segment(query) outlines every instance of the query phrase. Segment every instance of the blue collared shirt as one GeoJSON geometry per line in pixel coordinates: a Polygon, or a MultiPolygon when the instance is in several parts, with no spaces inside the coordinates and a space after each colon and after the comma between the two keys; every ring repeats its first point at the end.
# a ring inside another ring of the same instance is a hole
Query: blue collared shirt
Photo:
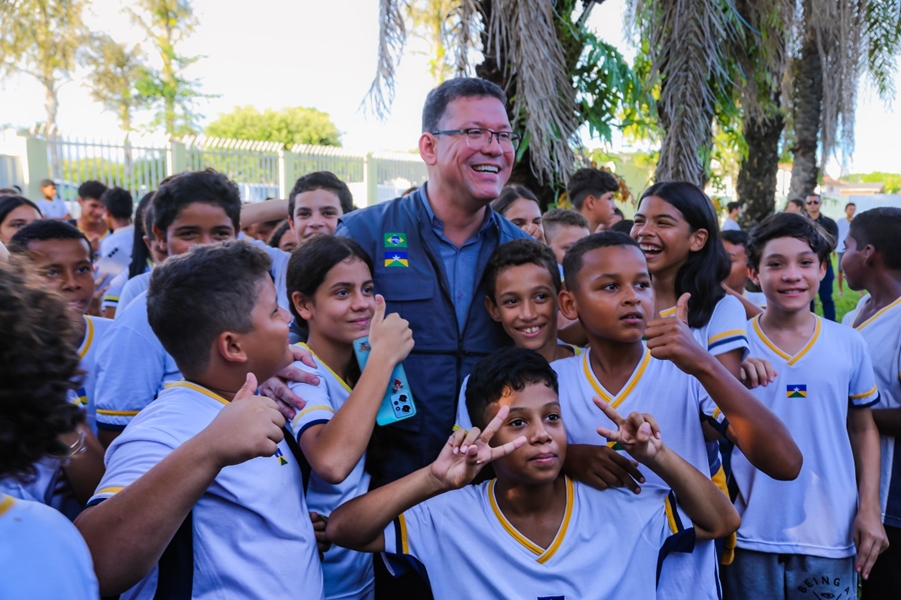
{"type": "Polygon", "coordinates": [[[476,272],[485,231],[489,229],[492,223],[490,212],[486,212],[485,218],[479,230],[459,248],[444,235],[444,223],[435,214],[427,197],[427,192],[425,186],[421,195],[423,204],[429,216],[435,238],[426,241],[438,254],[441,259],[455,310],[459,333],[463,331],[472,301],[474,292],[479,283],[474,276],[476,272]]]}

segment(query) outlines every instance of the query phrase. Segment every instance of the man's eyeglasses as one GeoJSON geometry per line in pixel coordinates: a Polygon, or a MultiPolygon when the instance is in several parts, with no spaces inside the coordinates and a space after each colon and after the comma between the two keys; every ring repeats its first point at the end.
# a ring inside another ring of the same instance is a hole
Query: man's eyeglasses
{"type": "Polygon", "coordinates": [[[822,201],[818,200],[812,200],[805,203],[808,205],[820,205],[822,201]]]}
{"type": "Polygon", "coordinates": [[[468,128],[463,129],[436,131],[429,132],[433,135],[463,135],[467,145],[472,149],[477,150],[482,150],[490,145],[493,139],[497,139],[500,148],[505,151],[515,151],[518,147],[521,140],[521,136],[512,132],[498,132],[483,128],[468,128]]]}

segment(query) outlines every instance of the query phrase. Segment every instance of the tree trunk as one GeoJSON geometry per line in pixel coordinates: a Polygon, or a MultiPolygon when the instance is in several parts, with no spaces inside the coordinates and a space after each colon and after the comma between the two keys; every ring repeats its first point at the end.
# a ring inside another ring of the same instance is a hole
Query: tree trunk
{"type": "MultiPolygon", "coordinates": [[[[803,199],[815,190],[819,174],[817,159],[817,149],[820,129],[823,92],[822,64],[819,54],[815,31],[809,26],[806,31],[799,58],[795,63],[793,121],[795,137],[792,149],[793,164],[789,195],[789,199],[803,199]]],[[[805,22],[809,22],[810,0],[804,1],[805,22]]]]}
{"type": "Polygon", "coordinates": [[[771,117],[756,117],[746,114],[744,118],[743,133],[748,146],[748,157],[742,161],[736,188],[739,200],[744,206],[743,224],[749,226],[758,223],[775,210],[775,195],[779,158],[778,146],[785,123],[783,115],[779,113],[771,117]]]}
{"type": "Polygon", "coordinates": [[[62,179],[62,172],[60,155],[57,143],[57,118],[59,102],[58,99],[58,90],[55,85],[55,81],[44,81],[45,93],[45,107],[47,115],[47,136],[50,158],[50,168],[51,172],[49,175],[56,179],[62,179]]]}

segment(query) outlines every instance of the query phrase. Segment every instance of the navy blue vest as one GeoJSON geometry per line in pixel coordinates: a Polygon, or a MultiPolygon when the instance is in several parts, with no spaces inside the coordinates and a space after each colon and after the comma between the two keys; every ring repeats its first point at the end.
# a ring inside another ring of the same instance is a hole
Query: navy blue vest
{"type": "Polygon", "coordinates": [[[396,312],[411,324],[415,346],[403,364],[410,384],[417,410],[417,416],[386,427],[377,427],[367,460],[374,487],[396,480],[428,464],[435,459],[452,431],[455,419],[457,398],[461,383],[479,361],[493,351],[512,343],[499,324],[492,320],[484,307],[485,287],[480,281],[489,257],[499,245],[528,235],[495,212],[488,213],[492,224],[484,231],[476,272],[471,275],[479,283],[471,303],[466,323],[459,329],[443,263],[436,249],[437,241],[428,213],[422,202],[423,187],[404,198],[400,198],[345,215],[341,220],[347,235],[359,243],[373,260],[375,267],[374,277],[376,292],[385,296],[387,313],[396,312]],[[385,236],[393,233],[402,234],[405,247],[392,246],[385,236]],[[390,261],[399,251],[406,253],[406,267],[390,261]]]}

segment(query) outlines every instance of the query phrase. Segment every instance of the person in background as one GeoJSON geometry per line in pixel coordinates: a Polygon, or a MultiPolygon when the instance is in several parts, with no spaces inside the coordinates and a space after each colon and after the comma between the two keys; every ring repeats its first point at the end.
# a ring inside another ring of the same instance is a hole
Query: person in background
{"type": "Polygon", "coordinates": [[[604,229],[606,230],[611,229],[619,223],[620,223],[624,220],[625,216],[621,209],[615,206],[615,200],[611,198],[610,202],[612,207],[612,212],[609,225],[604,229]]]}
{"type": "Polygon", "coordinates": [[[271,236],[283,220],[277,219],[255,223],[243,228],[242,230],[245,235],[249,237],[260,241],[264,243],[268,243],[271,236]]]}
{"type": "Polygon", "coordinates": [[[843,286],[844,274],[842,263],[842,258],[845,251],[845,240],[849,231],[851,222],[854,217],[856,210],[856,204],[852,202],[848,202],[845,207],[845,219],[840,219],[837,223],[838,231],[837,244],[836,248],[837,252],[837,270],[838,296],[844,296],[843,286]]]}
{"type": "Polygon", "coordinates": [[[615,176],[608,172],[594,168],[583,168],[578,170],[571,176],[567,185],[567,194],[574,209],[584,216],[589,221],[589,229],[591,233],[602,230],[611,224],[614,207],[611,202],[615,194],[620,188],[615,176]]]}
{"type": "Polygon", "coordinates": [[[107,190],[107,186],[101,182],[94,180],[90,180],[81,184],[78,189],[78,202],[81,211],[78,218],[70,222],[85,234],[91,243],[95,255],[99,254],[100,241],[112,232],[106,219],[106,209],[100,199],[107,190]]]}
{"type": "Polygon", "coordinates": [[[317,235],[333,235],[341,217],[355,210],[352,195],[347,185],[331,172],[320,171],[307,174],[298,179],[291,191],[288,200],[288,220],[298,245],[317,235]]]}
{"type": "Polygon", "coordinates": [[[561,265],[566,251],[580,239],[590,234],[589,223],[581,214],[573,210],[563,209],[554,209],[543,214],[543,220],[546,243],[554,253],[558,264],[561,265]]]}
{"type": "Polygon", "coordinates": [[[37,205],[24,197],[11,195],[7,196],[0,196],[0,242],[7,245],[15,233],[30,223],[43,218],[42,214],[37,205]]]}
{"type": "Polygon", "coordinates": [[[285,219],[275,230],[270,237],[268,242],[270,246],[289,253],[293,251],[298,245],[295,236],[291,233],[290,223],[285,219]]]}
{"type": "MultiPolygon", "coordinates": [[[[838,233],[838,226],[835,221],[821,213],[822,199],[819,194],[814,193],[807,195],[806,206],[808,217],[820,226],[825,232],[830,243],[832,253],[836,248],[838,233]]],[[[831,259],[832,254],[830,251],[829,260],[825,260],[826,266],[826,273],[824,278],[820,281],[818,294],[822,305],[823,316],[830,321],[836,321],[835,303],[832,296],[835,277],[831,259]]],[[[814,305],[812,299],[811,311],[814,305]]]]}
{"type": "Polygon", "coordinates": [[[727,214],[722,227],[722,231],[742,231],[737,221],[741,213],[741,203],[737,202],[729,202],[727,205],[727,214]]]}
{"type": "Polygon", "coordinates": [[[722,231],[722,239],[723,245],[730,259],[731,267],[730,274],[722,284],[726,292],[739,298],[745,307],[747,317],[751,318],[759,313],[766,305],[766,296],[761,292],[749,292],[746,287],[749,280],[749,274],[747,264],[747,251],[748,236],[745,232],[738,230],[722,231]]]}
{"type": "Polygon", "coordinates": [[[799,199],[791,199],[787,201],[785,206],[783,210],[784,212],[795,213],[799,214],[806,215],[805,205],[803,201],[799,199]]]}
{"type": "Polygon", "coordinates": [[[508,185],[501,192],[500,196],[491,203],[491,208],[535,239],[541,242],[545,242],[543,224],[540,203],[537,197],[527,188],[521,185],[508,185]]]}
{"type": "Polygon", "coordinates": [[[65,201],[58,197],[56,185],[51,179],[43,179],[40,184],[40,188],[43,198],[36,203],[46,219],[69,220],[72,218],[70,214],[69,209],[65,201]]]}
{"type": "MultiPolygon", "coordinates": [[[[47,457],[63,460],[81,449],[76,428],[84,420],[81,410],[66,400],[78,372],[79,359],[73,344],[76,337],[65,301],[6,264],[0,264],[0,478],[27,478],[35,474],[34,465],[47,457]]],[[[19,500],[0,492],[0,598],[66,598],[74,600],[94,600],[100,596],[89,548],[73,525],[59,512],[38,502],[19,500]]]]}
{"type": "Polygon", "coordinates": [[[99,271],[111,275],[115,275],[129,266],[133,249],[134,227],[132,223],[132,217],[134,209],[134,203],[131,193],[122,188],[115,187],[109,189],[103,193],[100,199],[106,210],[108,227],[113,230],[111,234],[105,237],[100,242],[99,257],[98,263],[99,271]]]}

